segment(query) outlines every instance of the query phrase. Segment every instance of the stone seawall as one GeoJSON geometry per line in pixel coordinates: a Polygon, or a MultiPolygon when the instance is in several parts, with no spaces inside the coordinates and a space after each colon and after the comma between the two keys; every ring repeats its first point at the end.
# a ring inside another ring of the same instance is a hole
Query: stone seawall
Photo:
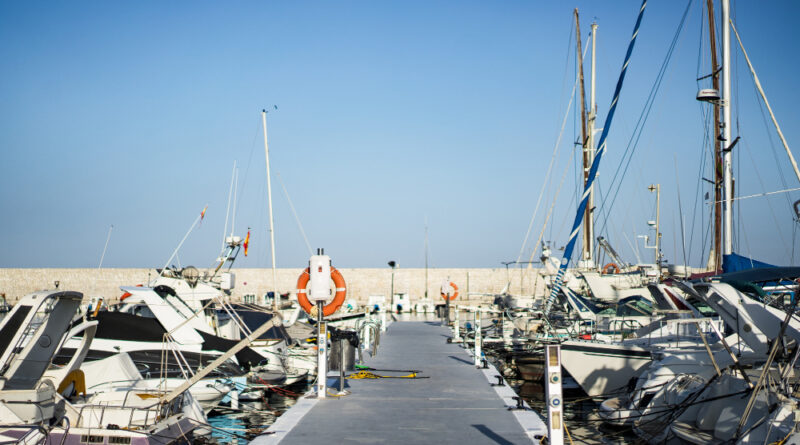
{"type": "MultiPolygon", "coordinates": [[[[93,297],[103,297],[115,302],[121,294],[118,286],[144,284],[157,273],[152,269],[137,268],[121,269],[22,268],[14,269],[0,269],[0,295],[4,294],[10,304],[27,294],[38,290],[53,289],[57,280],[61,289],[83,292],[87,300],[93,297]]],[[[460,289],[460,301],[480,302],[493,300],[491,296],[475,295],[500,293],[511,279],[510,291],[515,294],[531,294],[534,284],[540,293],[543,286],[541,279],[537,280],[537,269],[524,270],[512,269],[508,271],[504,268],[476,269],[428,269],[428,296],[437,302],[442,300],[438,297],[443,280],[453,281],[460,289]]],[[[392,276],[391,268],[375,269],[358,268],[354,269],[340,269],[347,283],[348,298],[355,298],[359,304],[366,304],[369,296],[378,295],[389,296],[392,276]]],[[[272,290],[272,269],[233,269],[235,276],[235,287],[232,292],[233,299],[238,300],[245,295],[263,296],[266,292],[272,290]]],[[[408,293],[414,302],[425,295],[425,269],[398,269],[394,273],[394,288],[396,293],[401,292],[408,293]]],[[[280,293],[294,292],[301,269],[277,269],[277,288],[280,293]]]]}

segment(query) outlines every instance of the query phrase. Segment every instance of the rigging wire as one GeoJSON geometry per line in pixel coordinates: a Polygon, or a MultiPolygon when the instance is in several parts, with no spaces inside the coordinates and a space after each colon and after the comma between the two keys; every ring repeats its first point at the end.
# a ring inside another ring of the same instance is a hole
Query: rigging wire
{"type": "MultiPolygon", "coordinates": [[[[520,263],[525,248],[536,217],[538,213],[539,207],[552,171],[555,159],[560,148],[565,128],[576,93],[578,82],[577,75],[576,77],[570,97],[553,151],[548,169],[546,173],[544,182],[538,198],[534,213],[530,221],[523,244],[517,258],[517,263],[520,263]]],[[[533,246],[528,268],[530,268],[534,257],[535,257],[542,236],[541,233],[539,238],[533,246]]],[[[585,58],[589,45],[587,44],[582,57],[585,58]]],[[[563,181],[563,176],[556,195],[560,192],[563,181]]],[[[547,221],[544,222],[542,234],[547,226],[547,221]]],[[[547,218],[549,221],[549,212],[547,218]]]]}
{"type": "Polygon", "coordinates": [[[680,224],[682,247],[683,258],[684,266],[684,274],[688,276],[687,272],[686,267],[688,267],[685,235],[684,219],[682,211],[682,206],[680,188],[680,182],[678,174],[679,170],[678,169],[677,155],[673,153],[674,158],[676,181],[677,195],[680,224]]]}
{"type": "MultiPolygon", "coordinates": [[[[255,151],[257,145],[257,141],[262,127],[260,116],[259,116],[252,141],[251,146],[250,152],[248,156],[248,160],[246,164],[244,178],[242,182],[241,189],[243,190],[240,195],[243,195],[245,190],[247,190],[246,186],[249,172],[252,161],[253,155],[255,151]]],[[[241,196],[238,197],[236,201],[240,200],[241,196]]],[[[234,203],[234,213],[236,208],[234,203]]]]}
{"type": "MultiPolygon", "coordinates": [[[[561,143],[567,118],[575,95],[578,81],[576,77],[572,90],[565,114],[560,130],[558,134],[551,158],[545,176],[533,214],[530,220],[529,225],[517,258],[517,264],[521,261],[522,255],[526,247],[534,222],[536,218],[543,195],[547,186],[555,159],[561,143]]],[[[565,89],[563,87],[566,82],[566,72],[569,62],[569,55],[570,51],[568,49],[567,54],[562,91],[565,89]]],[[[570,28],[570,32],[568,42],[568,48],[571,46],[574,27],[573,23],[570,28]]],[[[533,249],[535,256],[536,245],[533,249]]]]}
{"type": "MultiPolygon", "coordinates": [[[[539,245],[541,244],[544,233],[548,226],[548,223],[552,214],[559,195],[570,166],[575,155],[576,151],[573,150],[571,159],[565,166],[563,173],[554,197],[547,214],[541,231],[528,262],[530,268],[539,245]]],[[[553,225],[550,225],[551,233],[553,225]]]]}
{"type": "MultiPolygon", "coordinates": [[[[775,162],[780,182],[784,190],[788,189],[787,181],[780,163],[770,125],[768,124],[765,111],[765,106],[769,110],[775,124],[775,128],[782,140],[792,162],[795,167],[794,160],[788,149],[780,131],[765,97],[753,91],[758,104],[762,119],[769,142],[771,153],[775,162]]],[[[795,223],[792,228],[792,244],[790,255],[790,264],[794,264],[795,245],[795,241],[798,222],[796,215],[791,215],[795,223]]],[[[750,70],[751,77],[756,87],[760,90],[760,86],[758,80],[752,66],[750,70]]],[[[786,203],[788,208],[792,209],[792,203],[787,193],[785,196],[786,203]]],[[[779,225],[778,230],[782,235],[779,225]]],[[[739,40],[740,46],[742,42],[739,40]]],[[[737,32],[737,39],[739,38],[737,32]]],[[[745,52],[744,56],[747,57],[745,52]]]]}
{"type": "MultiPolygon", "coordinates": [[[[697,262],[704,267],[708,264],[707,249],[710,256],[711,246],[709,239],[713,219],[714,207],[704,208],[700,202],[705,184],[702,173],[707,169],[707,161],[712,159],[711,164],[712,177],[715,175],[713,159],[715,147],[714,140],[711,135],[716,133],[717,129],[712,127],[714,115],[708,111],[714,109],[699,102],[699,109],[703,126],[703,137],[699,151],[698,170],[696,177],[692,219],[689,234],[689,244],[690,248],[689,257],[691,261],[691,247],[695,245],[694,240],[697,215],[699,214],[700,224],[704,229],[700,231],[700,254],[697,262]],[[706,209],[709,213],[708,224],[706,220],[706,209]]],[[[702,18],[706,16],[706,2],[700,1],[700,38],[698,42],[698,57],[696,69],[696,82],[698,89],[702,88],[701,81],[712,78],[701,74],[712,71],[712,67],[706,68],[706,64],[711,61],[706,59],[703,43],[705,40],[704,35],[717,34],[716,23],[713,28],[706,28],[707,21],[702,18]]],[[[707,194],[715,191],[713,185],[707,194]]]]}
{"type": "Polygon", "coordinates": [[[301,222],[298,216],[294,206],[288,194],[288,192],[282,179],[279,172],[276,171],[276,176],[281,186],[296,222],[297,222],[299,229],[307,247],[309,255],[313,255],[313,251],[310,244],[303,227],[301,222]]]}
{"type": "MultiPolygon", "coordinates": [[[[752,170],[755,174],[761,186],[762,190],[767,189],[757,167],[756,163],[746,139],[742,139],[742,144],[746,150],[751,162],[752,170]]],[[[781,231],[777,216],[770,200],[766,198],[766,202],[776,227],[778,236],[788,256],[789,252],[782,231],[781,231]]],[[[739,205],[741,200],[735,200],[739,205]]],[[[739,230],[740,233],[744,231],[739,230]]]]}
{"type": "Polygon", "coordinates": [[[638,119],[633,132],[623,153],[622,160],[618,166],[612,179],[609,190],[614,190],[610,204],[606,205],[608,201],[604,201],[600,209],[600,213],[605,215],[603,218],[603,222],[598,232],[603,233],[614,204],[618,196],[623,181],[639,141],[661,85],[685,24],[692,1],[693,0],[689,0],[683,14],[655,80],[638,119]],[[621,166],[625,164],[624,170],[621,166]]]}

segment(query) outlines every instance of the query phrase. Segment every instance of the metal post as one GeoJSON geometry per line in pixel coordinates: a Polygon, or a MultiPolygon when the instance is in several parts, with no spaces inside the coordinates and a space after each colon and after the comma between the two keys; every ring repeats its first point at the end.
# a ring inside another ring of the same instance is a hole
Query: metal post
{"type": "Polygon", "coordinates": [[[449,326],[450,316],[449,312],[450,310],[450,306],[449,293],[448,293],[446,294],[445,295],[445,301],[444,322],[444,326],[449,326]]]}
{"type": "Polygon", "coordinates": [[[548,417],[548,436],[549,444],[554,445],[564,445],[563,405],[560,354],[560,345],[555,345],[546,345],[545,350],[546,394],[548,417]]]}
{"type": "Polygon", "coordinates": [[[454,342],[462,340],[460,338],[460,322],[459,309],[457,305],[455,308],[454,335],[453,340],[454,342]]]}
{"type": "MultiPolygon", "coordinates": [[[[371,337],[371,326],[367,323],[362,324],[364,331],[364,349],[365,349],[370,345],[371,337]]],[[[371,318],[367,319],[371,321],[371,318]]]]}
{"type": "Polygon", "coordinates": [[[441,284],[441,294],[445,300],[445,304],[444,319],[444,326],[449,326],[450,318],[450,294],[451,296],[450,278],[449,277],[441,284]]]}
{"type": "Polygon", "coordinates": [[[380,311],[381,317],[381,332],[385,332],[387,328],[386,323],[387,325],[386,311],[385,307],[384,309],[380,311]]]}
{"type": "Polygon", "coordinates": [[[475,321],[475,339],[474,343],[475,353],[475,366],[481,366],[482,350],[482,342],[481,323],[481,319],[480,308],[478,307],[475,312],[476,316],[475,321]]]}
{"type": "Polygon", "coordinates": [[[345,383],[345,345],[346,339],[342,338],[340,341],[340,362],[339,369],[340,373],[339,380],[339,391],[337,395],[343,395],[347,394],[344,387],[345,383]]]}
{"type": "Polygon", "coordinates": [[[323,313],[325,301],[319,300],[317,303],[317,318],[318,332],[317,336],[318,354],[317,392],[317,398],[326,398],[327,386],[327,329],[326,322],[323,321],[324,314],[323,313]]]}

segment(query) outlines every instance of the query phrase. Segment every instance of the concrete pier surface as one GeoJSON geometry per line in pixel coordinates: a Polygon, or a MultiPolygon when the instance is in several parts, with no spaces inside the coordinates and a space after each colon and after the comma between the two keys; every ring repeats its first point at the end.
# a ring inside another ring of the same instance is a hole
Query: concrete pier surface
{"type": "MultiPolygon", "coordinates": [[[[394,322],[382,336],[377,356],[366,359],[366,364],[375,370],[370,372],[381,375],[403,376],[409,373],[393,371],[418,370],[417,378],[348,379],[346,389],[352,393],[340,398],[311,399],[304,397],[273,424],[265,434],[254,439],[251,444],[369,443],[396,444],[424,443],[429,444],[457,443],[462,444],[484,443],[513,444],[539,443],[539,438],[546,434],[546,427],[540,416],[532,410],[508,410],[517,404],[510,398],[515,395],[509,386],[492,386],[498,374],[494,368],[477,369],[472,356],[459,345],[445,343],[451,332],[437,321],[394,322]]],[[[331,387],[328,393],[336,393],[336,387],[331,387]]],[[[334,381],[330,373],[329,384],[334,381]]]]}

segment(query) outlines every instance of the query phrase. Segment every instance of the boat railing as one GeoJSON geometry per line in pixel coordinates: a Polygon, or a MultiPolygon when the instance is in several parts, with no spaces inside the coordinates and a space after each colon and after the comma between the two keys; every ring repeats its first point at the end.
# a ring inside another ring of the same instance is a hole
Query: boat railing
{"type": "Polygon", "coordinates": [[[378,321],[369,319],[365,319],[363,320],[357,320],[355,324],[355,329],[359,337],[359,344],[364,347],[359,347],[359,356],[361,353],[361,349],[370,349],[373,357],[377,355],[378,347],[380,343],[380,325],[378,321]]]}
{"type": "MultiPolygon", "coordinates": [[[[84,428],[103,427],[107,424],[114,424],[122,428],[127,428],[131,429],[142,428],[149,426],[156,422],[161,416],[161,406],[157,403],[148,406],[140,407],[125,406],[125,401],[122,405],[100,404],[90,404],[84,405],[79,408],[78,418],[75,426],[84,428]]],[[[127,393],[125,398],[127,402],[127,393]]]]}
{"type": "Polygon", "coordinates": [[[48,295],[42,300],[36,308],[35,315],[31,318],[29,323],[25,326],[22,335],[20,335],[17,341],[11,349],[12,353],[8,355],[7,359],[0,367],[0,374],[5,373],[13,364],[17,360],[19,355],[35,335],[37,331],[48,319],[56,300],[52,295],[48,295]]]}
{"type": "Polygon", "coordinates": [[[664,326],[673,326],[674,337],[671,336],[667,337],[671,341],[666,342],[664,346],[673,347],[679,347],[682,341],[690,341],[694,343],[706,335],[714,335],[721,330],[722,320],[708,317],[700,318],[659,319],[659,329],[652,330],[647,334],[648,341],[648,345],[652,344],[654,332],[660,332],[664,326]]]}
{"type": "Polygon", "coordinates": [[[633,332],[643,327],[642,323],[638,319],[630,318],[622,318],[620,319],[615,319],[609,320],[608,326],[608,330],[612,332],[618,332],[622,335],[633,332]]]}
{"type": "Polygon", "coordinates": [[[164,333],[162,341],[160,383],[166,391],[167,380],[169,376],[168,369],[167,370],[170,360],[170,352],[175,360],[179,370],[185,379],[188,379],[194,376],[194,371],[183,354],[179,346],[170,333],[164,333]]]}

